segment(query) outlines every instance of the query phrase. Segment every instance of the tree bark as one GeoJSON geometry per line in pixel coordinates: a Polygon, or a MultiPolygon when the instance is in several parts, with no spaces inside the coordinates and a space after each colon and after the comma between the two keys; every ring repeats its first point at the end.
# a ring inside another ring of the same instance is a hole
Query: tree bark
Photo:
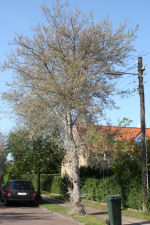
{"type": "Polygon", "coordinates": [[[70,195],[70,198],[72,207],[72,213],[79,214],[84,214],[85,212],[83,204],[81,202],[80,180],[79,163],[78,150],[75,139],[74,140],[73,129],[73,125],[71,119],[71,115],[72,114],[68,113],[65,125],[66,135],[66,141],[67,147],[66,156],[67,162],[69,165],[69,171],[68,178],[70,182],[70,186],[68,187],[68,191],[70,195]]]}

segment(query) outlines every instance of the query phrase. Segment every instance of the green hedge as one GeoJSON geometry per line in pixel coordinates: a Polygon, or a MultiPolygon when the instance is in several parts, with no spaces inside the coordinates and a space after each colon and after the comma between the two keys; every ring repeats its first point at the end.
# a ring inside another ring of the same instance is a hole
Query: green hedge
{"type": "MultiPolygon", "coordinates": [[[[45,191],[59,194],[65,194],[65,185],[60,175],[58,174],[41,174],[40,179],[40,183],[41,191],[45,191]]],[[[29,180],[32,181],[33,184],[36,189],[37,189],[37,175],[35,174],[29,174],[31,175],[26,174],[24,176],[23,174],[23,179],[29,180]]]]}
{"type": "Polygon", "coordinates": [[[109,195],[117,194],[121,194],[121,190],[119,186],[113,178],[114,177],[110,177],[110,178],[99,179],[93,178],[89,178],[85,179],[85,181],[84,185],[83,185],[81,190],[83,195],[87,196],[88,199],[97,201],[102,202],[106,202],[106,196],[109,195]]]}
{"type": "Polygon", "coordinates": [[[136,179],[132,179],[126,187],[124,191],[125,195],[125,206],[130,208],[137,209],[142,209],[142,187],[141,182],[137,181],[136,179]]]}
{"type": "MultiPolygon", "coordinates": [[[[117,182],[114,175],[111,177],[104,178],[99,179],[93,178],[87,178],[85,179],[81,189],[82,191],[83,196],[90,200],[93,200],[106,203],[106,196],[109,195],[114,195],[118,194],[122,196],[123,197],[122,202],[123,205],[130,208],[137,209],[142,209],[142,190],[141,183],[140,183],[136,180],[131,180],[133,181],[129,182],[127,186],[119,184],[117,182]],[[123,190],[122,188],[123,186],[123,190]]],[[[147,203],[148,208],[150,208],[150,191],[149,191],[147,203]]]]}
{"type": "Polygon", "coordinates": [[[149,188],[146,202],[147,208],[150,212],[150,188],[149,188]]]}
{"type": "Polygon", "coordinates": [[[52,182],[51,188],[51,192],[53,193],[62,194],[64,194],[65,187],[65,183],[64,185],[62,178],[60,176],[56,176],[56,178],[55,176],[52,182]]]}
{"type": "MultiPolygon", "coordinates": [[[[81,189],[82,193],[87,199],[102,202],[106,202],[106,196],[108,195],[119,194],[121,195],[123,199],[122,200],[123,206],[135,209],[142,209],[142,189],[141,182],[138,180],[134,178],[127,183],[121,183],[120,181],[118,185],[118,179],[116,179],[114,175],[110,177],[102,178],[86,178],[82,179],[82,185],[81,189]]],[[[63,181],[59,174],[41,174],[41,191],[54,192],[52,193],[62,194],[66,194],[67,192],[67,187],[65,179],[63,181]]],[[[24,174],[21,179],[24,179],[32,181],[35,188],[37,189],[37,175],[35,174],[24,174]]],[[[8,179],[17,179],[17,177],[14,177],[13,173],[9,173],[9,176],[4,175],[4,182],[6,183],[8,179]]],[[[150,191],[149,189],[147,200],[147,206],[150,211],[150,191]]]]}
{"type": "MultiPolygon", "coordinates": [[[[62,194],[66,194],[66,189],[65,180],[62,180],[60,174],[41,174],[40,177],[40,183],[41,191],[54,192],[52,193],[62,194]]],[[[30,173],[24,174],[20,177],[14,176],[14,174],[12,168],[9,169],[11,169],[11,173],[8,173],[4,174],[3,179],[3,184],[6,184],[8,180],[13,179],[22,179],[32,181],[32,182],[34,186],[36,190],[37,188],[37,174],[32,174],[30,173]]]]}
{"type": "Polygon", "coordinates": [[[86,199],[87,198],[90,200],[97,200],[96,197],[96,191],[98,183],[98,179],[92,178],[87,178],[86,180],[85,178],[85,183],[83,185],[81,189],[83,196],[84,194],[86,199]]]}

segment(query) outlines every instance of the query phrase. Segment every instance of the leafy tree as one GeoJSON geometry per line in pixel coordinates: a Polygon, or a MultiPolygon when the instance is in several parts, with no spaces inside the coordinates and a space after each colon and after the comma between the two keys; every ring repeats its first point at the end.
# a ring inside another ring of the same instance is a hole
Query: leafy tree
{"type": "Polygon", "coordinates": [[[13,179],[18,179],[20,175],[20,173],[18,174],[19,171],[18,170],[12,161],[8,161],[6,164],[4,169],[2,173],[2,183],[5,184],[6,184],[8,180],[13,179]]]}
{"type": "Polygon", "coordinates": [[[117,178],[119,183],[125,183],[130,181],[129,178],[132,179],[133,179],[133,177],[139,181],[140,183],[141,181],[141,151],[139,147],[140,146],[135,146],[135,148],[130,150],[130,152],[128,149],[128,152],[118,152],[114,154],[114,158],[111,164],[110,165],[111,170],[112,170],[117,178]]]}
{"type": "Polygon", "coordinates": [[[73,131],[73,126],[77,123],[93,122],[97,115],[102,115],[104,107],[113,107],[114,103],[111,98],[115,91],[115,83],[110,75],[106,75],[105,71],[115,70],[116,66],[125,66],[134,48],[132,44],[135,38],[135,30],[126,30],[127,24],[121,25],[115,32],[112,28],[111,22],[107,19],[101,22],[95,23],[92,16],[86,17],[77,9],[73,12],[67,9],[67,4],[61,5],[58,0],[51,9],[45,6],[42,8],[46,20],[44,24],[39,24],[35,27],[31,38],[20,35],[13,40],[16,46],[16,50],[7,59],[4,64],[4,69],[8,68],[13,69],[16,74],[15,81],[12,85],[12,89],[3,97],[12,103],[17,114],[22,117],[28,126],[32,127],[33,132],[37,134],[48,127],[54,117],[61,124],[65,135],[66,152],[70,170],[69,178],[72,185],[70,191],[73,207],[73,211],[79,213],[84,211],[81,203],[80,186],[78,150],[73,131]]]}
{"type": "Polygon", "coordinates": [[[63,157],[64,153],[63,148],[57,145],[53,140],[53,139],[47,136],[48,137],[42,138],[44,137],[37,137],[33,139],[32,138],[31,144],[28,148],[28,150],[25,157],[24,162],[25,165],[30,167],[34,172],[37,172],[38,178],[37,182],[38,190],[38,196],[40,196],[40,175],[42,171],[47,171],[51,172],[56,173],[60,172],[61,164],[63,157]]]}
{"type": "Polygon", "coordinates": [[[26,152],[28,148],[29,145],[30,147],[30,141],[28,135],[28,131],[23,129],[20,129],[13,132],[10,132],[7,139],[6,148],[7,153],[9,153],[13,159],[14,165],[16,168],[18,179],[21,178],[22,174],[24,174],[28,169],[24,163],[23,163],[25,158],[26,152]]]}
{"type": "Polygon", "coordinates": [[[20,129],[16,131],[9,134],[7,144],[7,152],[11,153],[11,155],[13,159],[14,166],[16,169],[16,174],[20,179],[24,173],[28,172],[32,173],[33,172],[38,174],[38,193],[40,196],[40,176],[41,172],[50,172],[56,173],[60,172],[60,168],[62,159],[64,153],[63,148],[56,143],[56,137],[53,136],[39,137],[34,138],[30,139],[29,136],[29,130],[20,129]]]}

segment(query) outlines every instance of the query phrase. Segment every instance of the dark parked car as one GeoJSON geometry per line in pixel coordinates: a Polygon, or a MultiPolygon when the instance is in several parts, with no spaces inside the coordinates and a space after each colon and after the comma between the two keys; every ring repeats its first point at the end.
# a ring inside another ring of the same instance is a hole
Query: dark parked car
{"type": "Polygon", "coordinates": [[[2,192],[2,197],[1,201],[5,203],[6,207],[9,203],[14,202],[28,202],[32,204],[33,205],[37,205],[36,197],[36,193],[32,183],[33,182],[21,180],[9,180],[6,185],[3,187],[2,192]]]}

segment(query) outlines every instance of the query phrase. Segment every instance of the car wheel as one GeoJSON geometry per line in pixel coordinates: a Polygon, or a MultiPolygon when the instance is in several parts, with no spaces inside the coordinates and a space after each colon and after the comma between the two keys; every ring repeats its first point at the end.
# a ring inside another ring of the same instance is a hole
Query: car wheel
{"type": "Polygon", "coordinates": [[[1,201],[2,202],[4,202],[4,198],[2,194],[1,201]]]}
{"type": "Polygon", "coordinates": [[[4,199],[4,205],[7,206],[9,205],[9,203],[7,199],[4,199]]]}
{"type": "Polygon", "coordinates": [[[32,202],[31,201],[31,206],[36,207],[38,206],[38,202],[36,201],[32,202]]]}

